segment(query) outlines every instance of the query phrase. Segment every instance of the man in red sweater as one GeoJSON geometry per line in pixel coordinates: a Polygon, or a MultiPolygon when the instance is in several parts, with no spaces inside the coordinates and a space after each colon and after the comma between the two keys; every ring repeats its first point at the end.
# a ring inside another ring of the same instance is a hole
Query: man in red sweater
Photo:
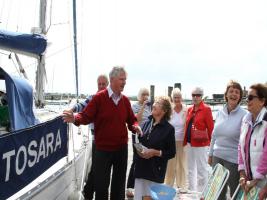
{"type": "MultiPolygon", "coordinates": [[[[83,189],[83,193],[85,200],[93,200],[95,191],[93,177],[94,176],[93,169],[93,164],[96,162],[94,161],[95,155],[95,150],[94,131],[94,125],[92,122],[89,126],[91,130],[92,140],[92,144],[91,153],[92,151],[91,162],[92,162],[91,169],[88,175],[87,179],[86,184],[83,189]]],[[[76,103],[72,108],[68,109],[68,111],[71,111],[76,113],[82,111],[92,99],[94,95],[89,95],[86,99],[85,101],[76,103]]],[[[98,76],[97,80],[97,84],[98,92],[102,90],[106,89],[109,83],[109,79],[108,78],[105,74],[102,74],[98,76]]]]}
{"type": "Polygon", "coordinates": [[[74,116],[72,112],[64,111],[63,114],[63,118],[65,122],[71,122],[76,125],[87,124],[93,122],[95,127],[95,145],[96,145],[94,169],[95,174],[94,178],[95,192],[95,200],[108,200],[109,194],[108,195],[110,179],[111,178],[110,200],[125,200],[125,185],[128,154],[128,132],[126,124],[128,125],[128,129],[134,132],[140,132],[140,127],[135,124],[137,124],[137,120],[131,108],[131,105],[129,99],[121,93],[123,90],[126,83],[126,72],[124,68],[116,65],[109,74],[110,84],[108,88],[97,93],[88,104],[83,111],[74,116]],[[112,176],[111,173],[111,168],[112,170],[112,176]]]}

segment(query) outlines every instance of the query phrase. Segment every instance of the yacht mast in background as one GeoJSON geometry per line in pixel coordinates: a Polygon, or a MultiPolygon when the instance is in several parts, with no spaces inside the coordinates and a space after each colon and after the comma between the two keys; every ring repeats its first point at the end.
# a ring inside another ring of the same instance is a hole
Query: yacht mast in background
{"type": "Polygon", "coordinates": [[[76,0],[73,0],[73,32],[74,46],[74,50],[75,66],[75,76],[76,90],[76,94],[77,98],[79,96],[79,92],[78,77],[78,64],[77,47],[77,31],[76,14],[76,0]]]}
{"type": "MultiPolygon", "coordinates": [[[[45,62],[45,54],[41,55],[40,55],[38,59],[38,64],[36,74],[36,98],[35,103],[37,107],[43,107],[44,105],[44,100],[45,82],[47,81],[46,77],[45,62]]],[[[45,36],[47,32],[46,27],[46,17],[47,1],[45,0],[41,0],[40,3],[39,12],[40,10],[39,22],[40,34],[44,35],[45,36]]]]}

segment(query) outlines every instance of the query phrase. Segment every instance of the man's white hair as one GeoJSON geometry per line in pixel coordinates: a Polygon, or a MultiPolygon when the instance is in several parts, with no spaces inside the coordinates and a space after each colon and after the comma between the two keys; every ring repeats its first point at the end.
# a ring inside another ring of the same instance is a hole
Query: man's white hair
{"type": "Polygon", "coordinates": [[[109,82],[109,80],[106,74],[100,74],[97,79],[97,83],[100,78],[104,78],[106,81],[108,86],[109,82]]]}
{"type": "Polygon", "coordinates": [[[110,70],[109,77],[110,79],[114,77],[118,77],[120,74],[121,73],[125,73],[127,76],[127,73],[125,69],[124,70],[124,66],[114,66],[111,71],[110,70]]]}

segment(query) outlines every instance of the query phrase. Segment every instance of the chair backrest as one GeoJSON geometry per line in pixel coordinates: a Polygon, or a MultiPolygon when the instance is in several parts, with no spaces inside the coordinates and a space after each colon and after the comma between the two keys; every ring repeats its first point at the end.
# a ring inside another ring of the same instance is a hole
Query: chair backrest
{"type": "Polygon", "coordinates": [[[259,192],[260,188],[256,186],[255,186],[252,188],[250,190],[246,195],[242,189],[241,190],[240,184],[239,184],[234,193],[231,199],[232,200],[245,200],[243,199],[252,200],[258,200],[259,198],[259,192]]]}
{"type": "Polygon", "coordinates": [[[218,162],[214,168],[208,180],[208,183],[206,184],[202,193],[201,196],[204,200],[217,200],[223,189],[229,177],[229,170],[224,167],[220,164],[218,162]]]}

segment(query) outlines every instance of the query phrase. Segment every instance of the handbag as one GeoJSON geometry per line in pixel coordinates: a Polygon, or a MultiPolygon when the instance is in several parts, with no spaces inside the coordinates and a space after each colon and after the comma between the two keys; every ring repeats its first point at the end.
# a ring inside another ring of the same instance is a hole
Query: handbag
{"type": "Polygon", "coordinates": [[[203,142],[208,140],[209,139],[207,130],[199,130],[194,126],[192,126],[191,133],[191,139],[199,142],[203,142]]]}
{"type": "Polygon", "coordinates": [[[203,142],[208,141],[209,138],[208,135],[207,129],[203,130],[201,130],[197,129],[195,125],[194,126],[194,121],[196,114],[196,112],[193,112],[193,117],[191,119],[193,123],[192,122],[191,135],[191,140],[193,140],[199,142],[203,142]]]}

